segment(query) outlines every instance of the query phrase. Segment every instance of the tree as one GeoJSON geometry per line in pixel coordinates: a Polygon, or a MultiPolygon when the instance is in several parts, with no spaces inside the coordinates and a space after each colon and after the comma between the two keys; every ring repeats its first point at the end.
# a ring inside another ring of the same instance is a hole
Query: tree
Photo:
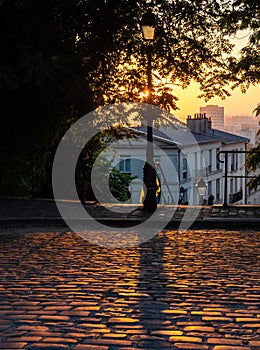
{"type": "Polygon", "coordinates": [[[253,112],[255,112],[256,116],[256,117],[260,116],[260,102],[253,112]]]}
{"type": "MultiPolygon", "coordinates": [[[[144,0],[135,2],[131,0],[74,0],[68,1],[54,0],[40,1],[26,0],[2,0],[0,4],[1,47],[3,53],[0,63],[0,93],[4,102],[2,115],[9,126],[9,132],[15,134],[14,140],[22,139],[22,143],[36,134],[34,142],[39,142],[39,134],[45,134],[40,138],[44,140],[68,113],[72,104],[79,117],[97,106],[116,102],[145,100],[146,74],[146,46],[141,37],[140,22],[142,15],[152,5],[144,0]],[[28,137],[21,137],[20,132],[28,137]]],[[[226,85],[233,81],[235,86],[239,85],[245,90],[249,84],[259,82],[259,2],[255,0],[230,0],[221,2],[216,0],[201,1],[193,0],[158,0],[153,3],[152,10],[156,15],[158,24],[153,49],[153,58],[156,84],[153,103],[169,109],[177,109],[176,100],[170,84],[179,84],[185,89],[193,79],[200,84],[203,96],[207,98],[217,95],[224,97],[229,95],[226,85]],[[232,58],[232,46],[227,35],[233,35],[240,29],[252,30],[249,43],[242,53],[241,59],[232,58]]],[[[7,143],[6,131],[2,137],[7,143]]]]}
{"type": "MultiPolygon", "coordinates": [[[[229,34],[236,34],[238,30],[248,30],[248,42],[246,46],[242,48],[240,57],[236,58],[233,57],[229,59],[229,67],[228,74],[230,74],[230,79],[233,83],[233,88],[240,87],[243,93],[248,89],[250,85],[256,85],[260,83],[260,3],[256,0],[238,0],[233,2],[233,5],[226,15],[225,21],[229,34]]],[[[260,147],[259,143],[256,147],[252,148],[246,158],[246,168],[254,172],[260,167],[260,147]]],[[[260,175],[255,178],[251,179],[248,184],[250,190],[256,190],[260,183],[260,175]]],[[[254,112],[257,118],[260,114],[260,103],[254,110],[254,112]]],[[[260,135],[260,129],[257,134],[260,135]]]]}
{"type": "Polygon", "coordinates": [[[2,0],[0,4],[0,28],[1,32],[0,43],[1,47],[0,68],[1,126],[0,132],[1,168],[0,193],[5,194],[30,195],[34,192],[39,195],[51,195],[51,165],[54,151],[62,136],[72,120],[91,110],[93,106],[88,87],[82,68],[81,61],[75,50],[75,42],[69,21],[75,2],[66,2],[55,0],[40,1],[24,0],[19,1],[11,0],[2,0]],[[61,23],[66,19],[68,24],[61,23]]]}
{"type": "Polygon", "coordinates": [[[1,145],[20,147],[31,147],[37,144],[49,146],[64,120],[70,114],[71,104],[82,114],[92,109],[91,99],[88,92],[88,86],[81,67],[81,59],[76,55],[74,38],[70,33],[70,26],[65,27],[60,19],[69,18],[75,2],[64,5],[62,1],[54,0],[40,1],[26,0],[22,1],[4,0],[0,3],[1,54],[0,65],[0,93],[2,102],[1,121],[5,126],[0,139],[1,145]]]}
{"type": "MultiPolygon", "coordinates": [[[[250,170],[254,172],[259,168],[260,162],[260,145],[258,145],[258,146],[250,150],[246,158],[246,167],[250,172],[250,170]]],[[[260,175],[258,175],[254,178],[250,179],[248,183],[247,184],[250,190],[257,190],[257,189],[260,184],[260,175]]]]}
{"type": "Polygon", "coordinates": [[[108,148],[109,150],[109,145],[119,139],[127,138],[126,139],[135,137],[127,129],[118,127],[116,128],[110,127],[97,134],[89,141],[81,152],[80,156],[77,163],[76,176],[76,182],[79,196],[83,202],[86,200],[95,200],[97,199],[92,187],[92,181],[91,177],[94,164],[97,160],[98,171],[94,180],[98,192],[101,185],[104,181],[109,183],[112,195],[118,200],[127,201],[128,187],[131,181],[135,178],[128,174],[124,174],[116,168],[112,166],[112,159],[107,159],[104,153],[100,156],[101,152],[108,148]],[[108,168],[111,172],[109,176],[108,172],[108,168]]]}
{"type": "MultiPolygon", "coordinates": [[[[168,98],[158,99],[156,93],[154,103],[159,103],[176,108],[175,101],[169,99],[173,95],[168,85],[163,84],[163,79],[167,79],[168,83],[177,83],[183,87],[187,87],[192,79],[198,82],[208,98],[216,94],[222,96],[229,94],[224,87],[228,79],[226,75],[227,63],[224,59],[224,55],[230,54],[232,46],[225,37],[227,30],[221,21],[227,5],[222,5],[217,1],[154,1],[153,10],[157,17],[158,23],[156,37],[153,47],[153,59],[158,76],[162,79],[157,88],[160,95],[166,94],[168,98]]],[[[146,85],[146,48],[141,36],[139,24],[143,13],[151,6],[144,1],[109,1],[81,1],[82,13],[88,12],[87,21],[84,17],[85,24],[78,34],[77,48],[83,55],[88,52],[85,56],[85,68],[90,80],[91,90],[99,104],[127,101],[139,101],[144,99],[141,95],[146,85]]]]}
{"type": "Polygon", "coordinates": [[[176,98],[170,84],[177,84],[185,88],[194,80],[199,83],[202,90],[201,97],[208,99],[216,95],[224,98],[230,95],[228,86],[231,82],[233,87],[240,86],[244,92],[249,85],[258,82],[259,64],[251,64],[250,73],[246,74],[245,61],[251,62],[259,60],[259,54],[257,48],[250,47],[250,43],[240,59],[233,56],[230,36],[234,36],[240,30],[249,30],[253,38],[257,38],[257,32],[259,28],[259,1],[242,1],[234,0],[222,1],[212,0],[208,1],[180,0],[174,1],[166,0],[154,1],[153,4],[142,1],[135,2],[128,0],[121,1],[111,0],[92,1],[86,0],[78,3],[77,18],[78,29],[77,42],[77,50],[84,59],[84,69],[89,81],[93,98],[100,105],[125,101],[145,101],[145,95],[141,93],[145,90],[146,82],[146,46],[141,37],[141,32],[139,24],[143,13],[151,7],[157,18],[158,23],[155,41],[153,45],[153,70],[156,74],[156,91],[153,95],[153,103],[165,108],[177,109],[176,98]]]}
{"type": "Polygon", "coordinates": [[[233,57],[229,58],[229,69],[228,74],[230,74],[230,80],[234,83],[233,88],[240,86],[242,92],[245,92],[251,84],[255,85],[260,83],[260,5],[258,0],[235,0],[226,14],[223,22],[227,29],[229,35],[235,36],[238,31],[244,31],[248,37],[248,41],[246,46],[242,48],[239,57],[233,57]]]}
{"type": "Polygon", "coordinates": [[[240,86],[244,92],[249,85],[259,83],[259,0],[228,0],[224,1],[212,0],[154,0],[153,5],[144,0],[72,0],[68,1],[56,0],[0,0],[1,55],[0,69],[1,123],[6,128],[1,132],[0,145],[8,147],[55,147],[62,136],[65,126],[98,106],[118,102],[131,101],[145,101],[146,73],[147,60],[146,53],[146,45],[141,37],[140,22],[143,13],[151,7],[157,18],[156,38],[153,44],[153,61],[154,83],[153,103],[169,110],[177,108],[177,100],[171,87],[177,84],[185,88],[194,80],[199,83],[204,97],[208,99],[215,95],[225,97],[230,94],[226,86],[231,82],[234,87],[240,86]],[[242,51],[240,59],[232,56],[232,46],[228,36],[235,35],[240,29],[247,29],[250,33],[249,43],[242,51]]]}
{"type": "MultiPolygon", "coordinates": [[[[246,160],[246,167],[248,171],[251,171],[256,172],[258,168],[259,170],[260,164],[260,144],[257,145],[257,146],[251,149],[247,155],[246,160]]],[[[257,189],[260,184],[260,174],[254,178],[250,179],[251,180],[247,184],[250,190],[257,190],[257,189]]],[[[256,114],[257,118],[260,114],[260,104],[258,104],[258,105],[254,111],[256,114]]],[[[257,133],[258,137],[260,134],[260,128],[257,133]]]]}
{"type": "Polygon", "coordinates": [[[109,181],[110,185],[111,193],[114,197],[116,199],[121,202],[126,202],[130,199],[131,195],[130,191],[129,190],[129,186],[132,180],[133,180],[137,177],[134,177],[129,174],[122,173],[118,168],[113,167],[111,172],[109,181]]]}

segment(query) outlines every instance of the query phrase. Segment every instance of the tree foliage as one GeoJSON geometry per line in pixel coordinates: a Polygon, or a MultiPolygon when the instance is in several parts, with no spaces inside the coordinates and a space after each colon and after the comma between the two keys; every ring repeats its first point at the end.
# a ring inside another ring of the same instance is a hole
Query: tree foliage
{"type": "Polygon", "coordinates": [[[156,35],[153,45],[152,61],[154,90],[152,103],[169,110],[177,108],[177,99],[174,95],[174,83],[186,88],[193,79],[199,83],[204,97],[208,99],[214,96],[226,97],[230,94],[227,88],[229,82],[245,91],[250,85],[259,83],[260,75],[259,52],[259,0],[154,0],[153,2],[144,0],[20,0],[0,0],[1,55],[0,67],[1,125],[6,125],[1,130],[0,145],[10,148],[55,147],[70,123],[98,106],[118,102],[136,102],[146,101],[145,90],[147,83],[147,44],[142,40],[140,22],[142,16],[149,8],[155,13],[157,20],[156,35]],[[240,30],[248,30],[249,36],[248,45],[242,49],[240,57],[233,57],[230,36],[235,35],[240,30]]]}
{"type": "Polygon", "coordinates": [[[81,152],[81,154],[77,163],[76,176],[76,180],[79,196],[82,201],[89,200],[96,200],[96,194],[93,192],[91,175],[92,169],[98,157],[98,169],[97,176],[94,181],[98,192],[99,185],[106,181],[110,183],[111,193],[117,200],[126,201],[130,182],[135,178],[128,174],[124,174],[116,168],[112,166],[112,159],[108,160],[106,156],[101,154],[109,145],[119,139],[126,138],[132,138],[132,134],[125,128],[111,128],[104,130],[93,137],[86,145],[81,152]],[[109,179],[108,169],[112,171],[109,179]]]}
{"type": "MultiPolygon", "coordinates": [[[[255,148],[251,149],[247,155],[246,160],[246,168],[250,171],[252,171],[256,174],[256,172],[258,169],[260,165],[260,145],[257,145],[255,148]]],[[[260,175],[254,175],[256,176],[250,180],[247,184],[250,190],[257,190],[257,189],[260,184],[260,175]]]]}
{"type": "Polygon", "coordinates": [[[80,58],[76,55],[74,37],[70,36],[69,23],[65,29],[60,22],[61,17],[69,19],[69,14],[73,7],[73,2],[68,6],[64,6],[62,1],[49,0],[43,1],[24,0],[19,1],[11,0],[3,0],[0,4],[1,55],[0,62],[0,92],[2,103],[1,123],[5,123],[5,128],[1,134],[1,144],[25,146],[31,146],[37,144],[49,145],[56,130],[60,128],[60,124],[70,112],[70,106],[74,105],[81,113],[91,110],[92,106],[88,106],[89,102],[88,86],[85,81],[80,58]]]}
{"type": "Polygon", "coordinates": [[[81,9],[83,14],[88,5],[88,19],[83,26],[83,32],[79,33],[77,46],[82,54],[87,48],[88,54],[85,58],[85,66],[91,85],[91,90],[100,104],[127,101],[137,101],[143,98],[141,93],[146,85],[146,46],[141,37],[140,22],[143,13],[151,7],[157,18],[156,36],[153,45],[153,68],[162,81],[156,79],[157,85],[154,95],[154,103],[176,109],[176,101],[157,97],[169,93],[168,97],[173,96],[174,92],[170,88],[170,84],[178,84],[185,88],[194,80],[199,83],[202,90],[202,96],[208,99],[216,95],[221,97],[230,96],[226,86],[232,81],[234,86],[240,85],[243,91],[251,84],[258,82],[259,68],[259,49],[257,52],[259,23],[259,3],[255,1],[218,1],[214,0],[202,1],[186,0],[178,1],[162,0],[147,4],[147,1],[103,1],[91,2],[86,0],[81,2],[81,9]],[[248,45],[244,49],[240,58],[233,57],[230,35],[235,35],[238,30],[249,30],[251,35],[248,45]],[[250,73],[246,73],[245,62],[251,62],[250,73]],[[98,26],[96,21],[95,14],[98,14],[98,26]]]}
{"type": "Polygon", "coordinates": [[[238,0],[233,2],[232,6],[226,14],[224,20],[224,22],[229,34],[236,36],[238,30],[246,32],[248,39],[247,45],[241,49],[239,57],[233,57],[229,58],[229,68],[230,80],[233,81],[233,88],[240,86],[242,91],[245,92],[251,84],[255,85],[260,83],[260,54],[259,56],[260,48],[260,3],[256,0],[238,0]]]}
{"type": "MultiPolygon", "coordinates": [[[[257,145],[257,146],[251,149],[247,155],[246,160],[246,164],[245,164],[248,171],[252,171],[255,174],[259,173],[260,163],[260,144],[257,145]]],[[[257,190],[258,186],[260,186],[260,174],[255,176],[256,177],[249,180],[248,184],[247,184],[250,190],[257,190]]],[[[260,104],[258,104],[254,111],[256,115],[256,117],[259,117],[260,113],[260,104]]],[[[260,128],[257,133],[258,136],[260,136],[260,128]]]]}
{"type": "Polygon", "coordinates": [[[153,70],[156,74],[153,103],[169,109],[177,109],[176,100],[171,84],[179,84],[185,89],[193,79],[200,84],[203,96],[207,98],[217,95],[224,97],[229,94],[226,87],[229,82],[233,80],[234,86],[240,85],[244,91],[250,84],[259,83],[259,2],[255,0],[228,0],[224,1],[210,0],[156,0],[152,3],[144,0],[135,1],[129,0],[73,0],[69,1],[53,0],[2,0],[0,4],[1,54],[0,65],[0,92],[3,102],[2,117],[9,125],[10,136],[3,135],[5,141],[14,134],[16,139],[26,140],[36,138],[35,142],[45,139],[54,128],[59,129],[59,124],[62,119],[67,118],[72,105],[78,117],[97,106],[116,102],[145,100],[146,72],[147,63],[146,46],[141,36],[140,21],[144,12],[150,7],[156,15],[157,21],[156,35],[153,45],[153,70]],[[242,50],[240,59],[232,57],[232,45],[227,35],[235,35],[240,29],[247,29],[250,33],[248,45],[242,50]]]}
{"type": "Polygon", "coordinates": [[[260,102],[257,107],[256,107],[254,111],[256,115],[256,117],[260,116],[260,102]]]}

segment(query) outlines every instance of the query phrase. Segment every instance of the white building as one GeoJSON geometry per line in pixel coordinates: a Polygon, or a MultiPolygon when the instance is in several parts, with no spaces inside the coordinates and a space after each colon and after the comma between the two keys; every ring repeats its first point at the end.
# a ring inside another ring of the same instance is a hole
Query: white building
{"type": "MultiPolygon", "coordinates": [[[[181,203],[185,204],[196,205],[200,203],[197,187],[196,187],[198,180],[202,177],[207,184],[207,192],[204,199],[207,203],[209,196],[214,196],[214,203],[223,203],[224,197],[224,164],[217,160],[217,154],[222,151],[245,151],[248,139],[212,128],[211,123],[205,116],[201,115],[194,118],[188,117],[187,122],[187,127],[177,125],[173,128],[154,128],[154,160],[157,166],[157,171],[161,184],[161,196],[160,203],[169,204],[176,204],[181,203]]],[[[116,151],[119,156],[114,159],[114,164],[122,171],[137,177],[133,184],[131,189],[132,194],[131,199],[132,203],[139,203],[142,190],[143,167],[146,157],[146,126],[141,126],[130,128],[137,138],[132,140],[120,140],[115,147],[116,151]]],[[[229,153],[226,158],[228,160],[227,169],[228,173],[227,184],[227,199],[228,203],[244,203],[245,197],[245,179],[238,176],[245,176],[245,171],[244,164],[245,154],[241,153],[229,153]]],[[[225,159],[225,154],[220,154],[220,160],[225,159]]]]}
{"type": "Polygon", "coordinates": [[[216,105],[206,105],[208,106],[200,107],[200,113],[205,114],[208,119],[211,119],[212,123],[212,127],[214,128],[223,130],[224,128],[224,107],[220,107],[216,105]]]}

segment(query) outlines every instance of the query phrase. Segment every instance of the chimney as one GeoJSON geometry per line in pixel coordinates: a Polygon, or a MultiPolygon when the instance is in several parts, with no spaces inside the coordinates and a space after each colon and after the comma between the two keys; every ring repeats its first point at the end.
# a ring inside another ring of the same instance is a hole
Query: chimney
{"type": "Polygon", "coordinates": [[[209,124],[208,118],[207,120],[206,114],[197,113],[195,114],[193,119],[190,115],[187,117],[187,125],[191,132],[200,133],[207,133],[208,128],[212,127],[211,126],[211,121],[209,124]]]}

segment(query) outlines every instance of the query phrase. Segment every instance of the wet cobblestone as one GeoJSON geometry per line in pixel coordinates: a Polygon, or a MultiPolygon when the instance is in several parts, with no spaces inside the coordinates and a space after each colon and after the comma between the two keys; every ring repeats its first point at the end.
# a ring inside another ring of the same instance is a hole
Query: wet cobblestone
{"type": "Polygon", "coordinates": [[[189,231],[181,233],[176,231],[166,231],[153,239],[137,247],[125,249],[109,249],[91,244],[75,234],[67,231],[47,232],[32,232],[30,228],[13,229],[1,233],[0,266],[0,349],[56,349],[93,350],[146,349],[253,350],[260,349],[260,319],[259,300],[260,288],[259,259],[260,233],[255,231],[189,231]]]}

